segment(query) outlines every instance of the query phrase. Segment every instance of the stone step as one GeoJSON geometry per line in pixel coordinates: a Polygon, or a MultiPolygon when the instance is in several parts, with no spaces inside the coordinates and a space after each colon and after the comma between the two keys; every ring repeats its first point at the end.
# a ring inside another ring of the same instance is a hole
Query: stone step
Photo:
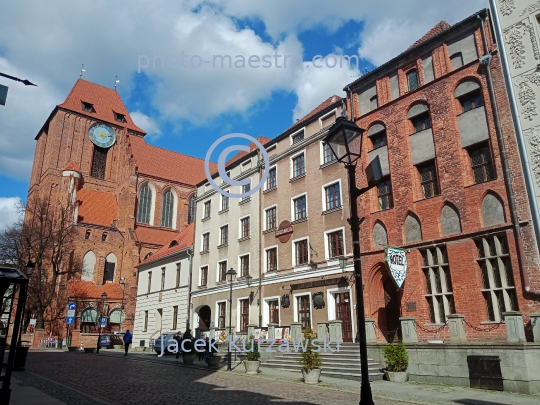
{"type": "MultiPolygon", "coordinates": [[[[341,370],[330,369],[323,366],[321,371],[321,375],[332,376],[330,377],[350,379],[354,380],[359,381],[361,377],[361,372],[351,372],[351,370],[347,370],[339,369],[341,370]]],[[[378,371],[369,371],[369,380],[372,381],[383,380],[383,374],[378,371]]],[[[300,371],[298,366],[294,367],[272,366],[272,365],[267,367],[277,370],[286,371],[290,372],[293,371],[300,371]]],[[[265,363],[260,366],[263,368],[268,365],[265,363]]]]}
{"type": "MultiPolygon", "coordinates": [[[[360,363],[355,364],[351,364],[339,362],[333,361],[335,362],[322,362],[323,368],[328,369],[338,369],[349,370],[357,368],[359,369],[360,363]]],[[[265,365],[275,365],[292,366],[299,367],[299,361],[293,361],[275,358],[264,362],[265,365]]],[[[368,364],[368,369],[373,370],[379,371],[380,365],[375,363],[368,364]]]]}

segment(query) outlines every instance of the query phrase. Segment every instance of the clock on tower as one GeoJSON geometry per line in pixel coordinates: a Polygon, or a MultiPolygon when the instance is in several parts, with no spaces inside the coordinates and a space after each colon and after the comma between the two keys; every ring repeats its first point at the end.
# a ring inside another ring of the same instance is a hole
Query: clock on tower
{"type": "Polygon", "coordinates": [[[92,142],[97,146],[104,148],[109,148],[115,143],[116,139],[116,134],[114,130],[109,126],[105,124],[100,123],[96,123],[90,127],[89,132],[89,137],[92,142]]]}

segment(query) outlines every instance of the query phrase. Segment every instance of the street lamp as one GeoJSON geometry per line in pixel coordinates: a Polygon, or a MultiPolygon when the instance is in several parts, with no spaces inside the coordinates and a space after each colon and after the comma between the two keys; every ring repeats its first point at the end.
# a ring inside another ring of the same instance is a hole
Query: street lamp
{"type": "Polygon", "coordinates": [[[26,306],[29,288],[29,285],[30,279],[34,271],[35,267],[35,263],[34,263],[29,259],[25,266],[25,271],[28,281],[25,287],[25,291],[23,297],[23,303],[22,307],[24,311],[22,323],[22,330],[20,334],[19,333],[18,349],[20,349],[22,343],[21,338],[22,340],[22,334],[25,330],[25,326],[24,319],[26,315],[26,306]]]}
{"type": "MultiPolygon", "coordinates": [[[[360,336],[361,384],[360,391],[360,405],[374,405],[369,378],[366,335],[364,305],[362,282],[360,251],[359,224],[357,201],[358,197],[374,185],[370,180],[368,187],[358,189],[356,185],[356,164],[361,155],[364,130],[344,117],[339,117],[329,130],[329,133],[323,141],[329,145],[337,160],[345,164],[348,174],[350,209],[350,224],[352,233],[353,247],[354,269],[356,280],[357,322],[360,336]]],[[[344,268],[345,262],[340,263],[344,268]]]]}
{"type": "Polygon", "coordinates": [[[237,273],[232,267],[226,273],[226,277],[230,284],[230,289],[229,312],[229,336],[228,359],[228,366],[227,371],[232,371],[231,362],[232,361],[231,354],[231,344],[230,344],[232,337],[232,286],[237,273]]]}
{"type": "Polygon", "coordinates": [[[100,348],[100,344],[102,328],[102,320],[104,309],[105,301],[107,297],[106,291],[101,294],[101,301],[102,305],[101,308],[101,313],[99,319],[99,327],[100,325],[99,332],[97,348],[97,353],[99,353],[100,348]]]}
{"type": "Polygon", "coordinates": [[[249,272],[248,274],[245,278],[246,282],[248,286],[249,288],[253,279],[250,275],[249,272]]]}

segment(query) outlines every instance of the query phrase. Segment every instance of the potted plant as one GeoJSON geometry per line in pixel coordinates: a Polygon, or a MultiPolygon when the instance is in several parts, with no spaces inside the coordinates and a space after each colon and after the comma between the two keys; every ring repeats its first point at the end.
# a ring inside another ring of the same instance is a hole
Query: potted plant
{"type": "Polygon", "coordinates": [[[405,346],[401,341],[397,343],[388,345],[383,348],[383,352],[387,362],[387,367],[385,371],[386,376],[389,381],[401,383],[406,382],[408,378],[407,368],[409,359],[405,346]]]}
{"type": "Polygon", "coordinates": [[[258,374],[259,370],[260,362],[260,353],[258,349],[258,344],[254,344],[254,336],[250,335],[248,343],[246,349],[246,360],[243,361],[246,370],[246,374],[258,374]],[[252,347],[253,344],[253,349],[252,347]]]}
{"type": "Polygon", "coordinates": [[[184,364],[194,364],[196,357],[196,352],[194,348],[195,338],[191,335],[191,331],[189,329],[184,333],[180,350],[182,350],[182,358],[184,364]]]}
{"type": "Polygon", "coordinates": [[[216,354],[217,350],[212,346],[212,342],[216,343],[216,339],[210,339],[210,344],[211,342],[210,348],[209,357],[207,357],[207,364],[209,368],[213,368],[216,369],[220,367],[220,365],[222,357],[216,354]]]}
{"type": "Polygon", "coordinates": [[[318,352],[314,352],[313,350],[315,347],[312,342],[317,337],[310,328],[306,328],[303,334],[304,338],[308,340],[306,350],[301,353],[301,357],[299,361],[302,367],[302,372],[305,384],[318,384],[321,372],[321,367],[322,363],[318,352]]]}

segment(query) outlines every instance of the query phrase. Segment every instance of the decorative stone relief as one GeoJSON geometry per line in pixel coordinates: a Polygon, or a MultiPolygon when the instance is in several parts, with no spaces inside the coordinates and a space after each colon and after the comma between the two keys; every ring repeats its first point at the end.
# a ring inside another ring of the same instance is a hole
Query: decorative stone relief
{"type": "Polygon", "coordinates": [[[518,23],[506,31],[506,39],[509,45],[510,49],[510,53],[513,63],[515,69],[518,69],[522,67],[525,61],[525,48],[521,40],[523,36],[521,29],[524,24],[518,23]]]}
{"type": "Polygon", "coordinates": [[[519,16],[522,17],[525,15],[530,14],[536,11],[540,10],[540,2],[539,0],[536,4],[532,4],[526,7],[525,8],[520,14],[519,16]]]}
{"type": "Polygon", "coordinates": [[[505,16],[507,16],[511,14],[514,10],[515,9],[514,0],[499,0],[500,7],[501,13],[505,16]]]}
{"type": "Polygon", "coordinates": [[[530,155],[532,162],[532,170],[537,184],[540,188],[540,127],[536,127],[533,129],[528,129],[524,131],[526,138],[528,138],[530,146],[530,155]]]}
{"type": "Polygon", "coordinates": [[[517,83],[519,87],[519,91],[518,95],[520,103],[522,107],[522,114],[524,119],[528,119],[532,121],[534,116],[538,115],[537,111],[536,100],[536,96],[533,88],[529,85],[529,81],[528,77],[522,77],[518,79],[517,83]]]}
{"type": "Polygon", "coordinates": [[[535,59],[537,60],[540,59],[540,53],[539,49],[538,44],[534,30],[534,28],[532,24],[524,24],[527,29],[529,33],[530,38],[535,59]]]}

